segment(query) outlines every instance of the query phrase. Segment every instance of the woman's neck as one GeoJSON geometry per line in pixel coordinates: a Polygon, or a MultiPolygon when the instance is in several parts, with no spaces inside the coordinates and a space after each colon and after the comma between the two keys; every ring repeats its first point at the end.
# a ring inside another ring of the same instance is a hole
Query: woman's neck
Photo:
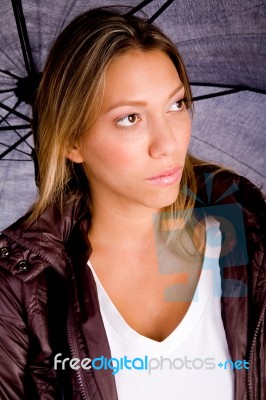
{"type": "Polygon", "coordinates": [[[155,226],[156,222],[158,219],[158,211],[146,208],[146,210],[141,207],[134,209],[121,209],[105,203],[106,204],[97,204],[97,206],[93,207],[93,214],[91,227],[89,233],[89,237],[92,244],[97,243],[97,247],[107,246],[111,247],[115,246],[128,251],[142,251],[146,248],[148,243],[152,243],[154,238],[155,226]]]}

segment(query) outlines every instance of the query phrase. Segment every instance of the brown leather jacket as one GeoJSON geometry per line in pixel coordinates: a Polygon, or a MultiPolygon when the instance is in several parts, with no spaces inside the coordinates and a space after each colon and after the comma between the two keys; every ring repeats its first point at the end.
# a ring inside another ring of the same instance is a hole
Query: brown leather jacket
{"type": "MultiPolygon", "coordinates": [[[[110,370],[54,370],[54,354],[62,353],[61,359],[67,357],[88,358],[92,359],[100,356],[111,357],[108,343],[99,308],[95,284],[90,269],[85,267],[91,251],[87,238],[90,217],[80,204],[72,203],[60,214],[58,207],[51,207],[29,228],[25,228],[24,217],[0,234],[0,396],[1,400],[62,399],[79,400],[83,399],[106,400],[117,400],[114,376],[110,370]]],[[[210,214],[219,220],[224,238],[220,261],[223,295],[221,299],[222,316],[232,361],[245,360],[249,362],[249,369],[235,369],[235,400],[266,400],[266,337],[265,332],[266,282],[265,241],[262,230],[265,205],[260,191],[245,179],[229,172],[221,172],[214,176],[204,174],[201,167],[198,171],[199,186],[195,210],[199,213],[210,214]]]]}

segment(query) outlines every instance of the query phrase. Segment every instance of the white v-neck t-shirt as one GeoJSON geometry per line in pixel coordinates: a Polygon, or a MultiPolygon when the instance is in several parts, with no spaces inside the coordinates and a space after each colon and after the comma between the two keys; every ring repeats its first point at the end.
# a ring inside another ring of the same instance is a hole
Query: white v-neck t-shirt
{"type": "Polygon", "coordinates": [[[221,234],[219,228],[219,224],[214,218],[208,217],[206,221],[206,247],[202,269],[196,290],[189,309],[180,323],[170,335],[160,343],[138,333],[128,325],[116,308],[101,284],[89,261],[88,264],[92,271],[96,283],[101,313],[108,339],[112,357],[120,361],[113,360],[114,365],[120,365],[119,372],[116,368],[115,379],[119,400],[234,400],[234,380],[233,371],[229,368],[225,369],[217,365],[230,359],[223,323],[221,317],[221,285],[220,270],[218,262],[221,248],[221,234]],[[215,247],[212,243],[215,236],[215,247]],[[217,236],[219,244],[217,247],[217,236]]]}

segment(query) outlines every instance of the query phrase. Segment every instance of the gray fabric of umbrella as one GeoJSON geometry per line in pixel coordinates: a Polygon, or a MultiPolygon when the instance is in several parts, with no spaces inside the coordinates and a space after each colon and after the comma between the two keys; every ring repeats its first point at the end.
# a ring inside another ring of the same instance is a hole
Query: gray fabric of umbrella
{"type": "MultiPolygon", "coordinates": [[[[234,169],[258,185],[265,185],[266,180],[265,163],[266,78],[266,4],[258,0],[245,1],[241,0],[204,0],[199,3],[192,0],[158,1],[150,1],[143,9],[147,16],[151,18],[166,2],[168,6],[154,21],[177,45],[184,59],[192,86],[194,97],[224,91],[230,91],[233,86],[238,92],[195,102],[195,113],[193,121],[193,135],[190,148],[193,153],[200,157],[217,162],[234,169]]],[[[16,131],[8,126],[29,126],[30,106],[23,101],[14,109],[26,117],[9,113],[8,108],[13,108],[18,100],[13,91],[8,91],[16,86],[17,80],[4,72],[7,71],[22,78],[28,75],[23,56],[11,0],[1,0],[0,31],[0,91],[0,116],[0,230],[18,218],[30,205],[36,195],[36,187],[34,181],[34,169],[31,157],[33,142],[29,128],[17,127],[16,131]],[[26,141],[21,139],[28,135],[26,141]]],[[[52,1],[22,0],[23,13],[25,17],[32,57],[37,72],[42,70],[47,54],[53,42],[63,28],[79,13],[99,5],[128,4],[132,9],[141,1],[107,1],[63,0],[56,2],[52,1]]],[[[27,90],[23,88],[25,100],[27,90]]]]}

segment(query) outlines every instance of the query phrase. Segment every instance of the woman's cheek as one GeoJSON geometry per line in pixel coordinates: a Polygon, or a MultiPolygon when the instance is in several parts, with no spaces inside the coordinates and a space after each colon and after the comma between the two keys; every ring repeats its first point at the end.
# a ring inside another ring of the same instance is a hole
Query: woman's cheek
{"type": "Polygon", "coordinates": [[[122,146],[124,145],[117,145],[105,143],[104,145],[98,146],[91,146],[90,151],[86,156],[88,163],[91,163],[91,165],[95,165],[95,167],[100,164],[105,166],[106,168],[110,168],[114,167],[115,168],[127,167],[131,166],[137,162],[138,156],[138,152],[133,149],[131,145],[122,146]]]}

